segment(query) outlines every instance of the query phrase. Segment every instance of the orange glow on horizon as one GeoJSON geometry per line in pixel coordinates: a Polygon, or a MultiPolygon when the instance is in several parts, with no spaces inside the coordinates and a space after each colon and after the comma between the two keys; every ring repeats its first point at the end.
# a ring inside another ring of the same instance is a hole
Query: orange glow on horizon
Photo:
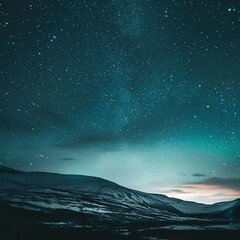
{"type": "Polygon", "coordinates": [[[175,187],[171,186],[171,187],[166,186],[163,188],[159,188],[155,186],[150,187],[150,189],[145,186],[143,190],[142,188],[141,190],[153,193],[162,194],[166,195],[170,197],[176,198],[188,201],[192,201],[202,203],[209,204],[213,204],[219,202],[229,201],[234,200],[238,198],[240,198],[240,190],[231,188],[229,188],[222,186],[205,184],[201,183],[203,184],[187,184],[179,185],[175,187]]]}

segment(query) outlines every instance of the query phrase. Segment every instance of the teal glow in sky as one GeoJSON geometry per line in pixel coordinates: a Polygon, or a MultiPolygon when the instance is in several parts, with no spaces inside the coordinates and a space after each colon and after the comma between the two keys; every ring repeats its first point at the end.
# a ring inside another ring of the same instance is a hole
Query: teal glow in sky
{"type": "Polygon", "coordinates": [[[26,171],[44,171],[80,174],[98,176],[132,188],[208,203],[233,199],[240,197],[240,79],[240,1],[145,1],[141,0],[67,1],[33,1],[24,1],[10,1],[0,5],[2,16],[0,27],[1,36],[0,43],[0,164],[26,171]]]}

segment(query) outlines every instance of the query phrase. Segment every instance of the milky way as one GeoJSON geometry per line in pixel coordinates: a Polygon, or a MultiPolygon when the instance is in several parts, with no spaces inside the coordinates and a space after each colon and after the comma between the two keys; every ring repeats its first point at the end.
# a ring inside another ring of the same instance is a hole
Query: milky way
{"type": "Polygon", "coordinates": [[[231,0],[186,1],[168,0],[157,1],[153,0],[71,1],[57,0],[16,1],[11,0],[0,4],[0,82],[0,164],[26,171],[44,171],[80,174],[98,176],[118,183],[128,187],[204,202],[211,202],[232,199],[240,196],[240,33],[240,2],[231,0]]]}

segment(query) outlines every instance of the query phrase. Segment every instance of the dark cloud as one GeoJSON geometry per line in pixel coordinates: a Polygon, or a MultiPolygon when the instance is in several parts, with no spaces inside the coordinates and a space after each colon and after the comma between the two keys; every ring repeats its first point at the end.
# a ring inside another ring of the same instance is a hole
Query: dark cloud
{"type": "Polygon", "coordinates": [[[189,187],[194,188],[196,185],[196,188],[198,188],[198,185],[214,186],[226,188],[237,190],[240,190],[240,178],[209,178],[207,179],[202,181],[196,182],[187,183],[192,185],[190,186],[186,185],[188,189],[189,187]]]}
{"type": "Polygon", "coordinates": [[[27,121],[22,121],[17,119],[4,117],[0,117],[0,130],[4,132],[5,131],[7,132],[28,133],[33,131],[33,126],[27,121]]]}
{"type": "Polygon", "coordinates": [[[10,133],[20,133],[24,134],[33,133],[39,132],[40,129],[45,129],[52,125],[66,125],[70,123],[64,114],[61,114],[54,111],[49,108],[49,109],[40,107],[37,111],[34,111],[33,117],[29,119],[23,116],[16,118],[15,119],[15,116],[8,117],[10,116],[0,116],[0,131],[10,133]]]}
{"type": "MultiPolygon", "coordinates": [[[[180,185],[177,187],[190,189],[195,189],[196,187],[192,185],[188,185],[188,183],[185,185],[180,185]]],[[[192,184],[196,184],[194,183],[189,183],[192,184]]]]}
{"type": "Polygon", "coordinates": [[[33,145],[31,144],[22,143],[18,146],[21,146],[19,147],[25,150],[29,150],[33,149],[33,145]]]}
{"type": "Polygon", "coordinates": [[[193,173],[192,176],[195,177],[206,177],[207,175],[202,173],[196,172],[197,173],[193,173]]]}
{"type": "Polygon", "coordinates": [[[165,192],[168,193],[175,193],[186,194],[190,192],[186,192],[182,190],[178,189],[173,189],[165,192]]]}
{"type": "Polygon", "coordinates": [[[187,176],[187,174],[183,172],[178,172],[179,175],[183,176],[187,176]]]}
{"type": "Polygon", "coordinates": [[[200,184],[203,183],[209,185],[215,185],[219,186],[233,189],[238,190],[240,190],[240,178],[210,178],[208,179],[207,179],[201,182],[199,182],[200,184]]]}
{"type": "Polygon", "coordinates": [[[63,148],[66,149],[81,149],[96,148],[104,150],[106,149],[107,150],[116,149],[118,144],[119,142],[120,144],[120,138],[116,135],[105,133],[97,133],[93,134],[83,135],[81,136],[66,142],[62,144],[62,143],[57,145],[57,147],[63,148]]]}
{"type": "Polygon", "coordinates": [[[76,158],[68,157],[65,157],[61,158],[61,160],[68,161],[76,160],[74,159],[76,158]]]}
{"type": "Polygon", "coordinates": [[[46,108],[40,107],[37,112],[39,116],[44,118],[45,120],[49,121],[54,124],[65,125],[69,124],[69,121],[63,113],[59,113],[49,108],[46,108]]]}

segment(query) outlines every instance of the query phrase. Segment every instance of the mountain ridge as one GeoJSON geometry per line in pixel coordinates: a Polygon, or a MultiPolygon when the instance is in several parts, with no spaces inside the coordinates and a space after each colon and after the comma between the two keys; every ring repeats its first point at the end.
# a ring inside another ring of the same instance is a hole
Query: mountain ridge
{"type": "Polygon", "coordinates": [[[185,202],[190,203],[194,203],[202,205],[210,206],[215,205],[227,203],[229,202],[240,201],[240,198],[236,198],[236,199],[230,201],[226,201],[218,202],[212,204],[200,203],[198,202],[185,200],[173,197],[168,197],[167,195],[155,193],[148,192],[144,192],[139,190],[137,190],[123,186],[110,180],[105,179],[100,177],[94,176],[85,175],[77,174],[67,174],[51,172],[37,171],[25,171],[17,170],[13,168],[2,166],[0,166],[0,174],[3,173],[12,173],[21,174],[25,173],[26,174],[35,174],[50,175],[63,176],[67,176],[83,178],[103,181],[106,183],[120,187],[126,189],[133,191],[151,195],[154,196],[162,196],[173,200],[185,202]]]}
{"type": "Polygon", "coordinates": [[[59,224],[71,227],[81,227],[86,225],[94,227],[104,225],[104,227],[119,225],[123,227],[136,225],[141,226],[143,225],[174,228],[181,226],[185,228],[190,228],[194,225],[197,228],[201,229],[221,227],[233,229],[239,229],[240,223],[240,199],[208,205],[171,198],[161,194],[153,194],[127,188],[110,181],[97,177],[78,175],[38,172],[24,172],[0,166],[0,205],[5,207],[0,208],[0,213],[5,211],[5,208],[12,209],[13,215],[0,220],[0,224],[6,222],[11,222],[11,218],[17,218],[20,222],[24,222],[30,224],[28,219],[26,219],[21,215],[16,217],[14,212],[23,211],[26,215],[31,213],[34,217],[31,223],[55,226],[59,224]]]}

